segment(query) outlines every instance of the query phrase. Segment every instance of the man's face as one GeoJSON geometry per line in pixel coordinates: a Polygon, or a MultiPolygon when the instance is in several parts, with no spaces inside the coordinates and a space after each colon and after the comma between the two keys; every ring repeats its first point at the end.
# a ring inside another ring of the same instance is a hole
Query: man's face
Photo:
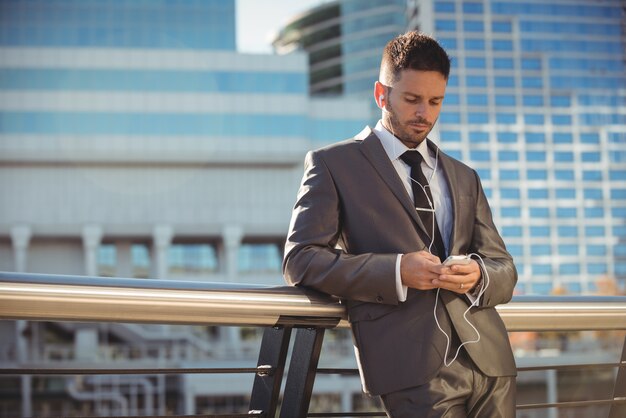
{"type": "Polygon", "coordinates": [[[414,148],[424,140],[432,129],[439,116],[446,89],[447,81],[441,73],[433,71],[402,70],[399,80],[395,81],[392,86],[387,86],[385,97],[386,102],[382,120],[385,127],[409,148],[414,148]]]}

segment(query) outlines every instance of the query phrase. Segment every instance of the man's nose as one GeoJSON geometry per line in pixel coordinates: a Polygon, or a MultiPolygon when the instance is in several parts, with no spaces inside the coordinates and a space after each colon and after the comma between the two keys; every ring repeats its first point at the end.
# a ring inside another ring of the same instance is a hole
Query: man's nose
{"type": "Polygon", "coordinates": [[[423,103],[418,103],[415,108],[415,114],[418,116],[426,117],[426,110],[427,112],[426,105],[423,103]]]}

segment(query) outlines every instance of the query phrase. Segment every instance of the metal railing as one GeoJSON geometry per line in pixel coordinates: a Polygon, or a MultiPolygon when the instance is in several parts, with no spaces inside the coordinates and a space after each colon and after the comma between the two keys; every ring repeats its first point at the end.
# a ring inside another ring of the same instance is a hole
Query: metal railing
{"type": "MultiPolygon", "coordinates": [[[[316,373],[356,374],[352,369],[317,369],[325,330],[337,327],[349,327],[344,306],[335,298],[301,288],[135,279],[8,273],[0,273],[0,319],[9,320],[144,323],[202,325],[266,326],[256,368],[113,369],[83,368],[0,368],[1,375],[150,374],[223,373],[255,373],[255,378],[251,394],[249,415],[224,415],[276,417],[284,369],[288,369],[280,414],[281,418],[316,416],[386,416],[382,413],[307,413],[316,373]],[[294,328],[296,334],[290,362],[287,368],[289,342],[294,328]]],[[[610,297],[517,297],[510,303],[497,308],[509,331],[626,330],[626,297],[610,297]]],[[[613,398],[600,400],[517,405],[519,409],[578,407],[601,404],[610,405],[609,418],[626,417],[626,343],[619,362],[598,364],[593,367],[617,369],[613,398]]],[[[578,367],[582,369],[593,366],[584,364],[522,368],[518,370],[542,370],[578,367]]]]}

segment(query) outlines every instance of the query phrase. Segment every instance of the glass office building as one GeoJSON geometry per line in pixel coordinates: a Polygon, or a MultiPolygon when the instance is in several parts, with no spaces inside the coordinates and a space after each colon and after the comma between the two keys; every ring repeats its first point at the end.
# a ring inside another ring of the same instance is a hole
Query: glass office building
{"type": "Polygon", "coordinates": [[[522,293],[548,294],[552,292],[580,293],[595,292],[597,281],[606,277],[617,279],[623,291],[626,274],[626,55],[624,2],[617,0],[591,2],[575,0],[545,0],[421,1],[409,2],[408,14],[411,27],[435,34],[450,53],[453,67],[439,127],[441,142],[446,151],[477,169],[487,190],[497,223],[516,262],[521,276],[518,290],[522,293]]]}
{"type": "Polygon", "coordinates": [[[189,0],[174,2],[163,1],[87,0],[37,0],[21,1],[0,1],[0,45],[8,46],[126,48],[161,48],[215,50],[235,50],[235,2],[228,0],[189,0]]]}
{"type": "Polygon", "coordinates": [[[380,62],[380,51],[389,40],[406,29],[406,0],[343,0],[325,3],[294,18],[284,26],[273,42],[274,49],[280,54],[296,51],[305,51],[309,53],[310,77],[310,92],[315,95],[332,94],[371,96],[374,82],[378,79],[378,69],[380,62]]]}

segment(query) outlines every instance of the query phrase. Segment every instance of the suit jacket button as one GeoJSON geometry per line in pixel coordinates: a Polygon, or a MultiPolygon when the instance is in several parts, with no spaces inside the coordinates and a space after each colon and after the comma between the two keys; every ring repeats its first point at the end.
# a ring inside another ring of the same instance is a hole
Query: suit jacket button
{"type": "Polygon", "coordinates": [[[384,302],[383,301],[383,297],[379,295],[379,296],[376,297],[376,301],[380,303],[384,302]]]}

